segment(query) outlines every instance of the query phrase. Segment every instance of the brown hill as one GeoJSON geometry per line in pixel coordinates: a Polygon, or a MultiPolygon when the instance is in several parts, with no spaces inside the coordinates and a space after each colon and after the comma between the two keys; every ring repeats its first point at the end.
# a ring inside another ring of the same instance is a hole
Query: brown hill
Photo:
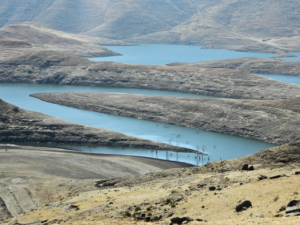
{"type": "Polygon", "coordinates": [[[159,149],[164,150],[169,149],[195,152],[193,150],[185,149],[160,143],[156,143],[148,140],[133,137],[104,129],[85,126],[73,123],[35,112],[25,110],[0,100],[0,141],[3,143],[41,143],[45,144],[49,143],[86,145],[91,146],[104,146],[127,147],[150,149],[159,149]]]}
{"type": "Polygon", "coordinates": [[[239,50],[275,52],[284,51],[299,51],[299,22],[300,18],[299,1],[295,0],[262,1],[256,0],[219,0],[215,1],[207,0],[200,1],[190,0],[173,0],[167,1],[161,0],[145,1],[119,0],[115,1],[107,0],[72,1],[66,0],[48,0],[41,2],[34,0],[25,1],[9,0],[2,0],[0,26],[29,21],[54,29],[74,33],[83,33],[99,37],[115,39],[126,39],[137,42],[151,42],[202,45],[215,48],[226,48],[239,50]],[[291,38],[295,44],[290,43],[291,38]]]}
{"type": "Polygon", "coordinates": [[[237,59],[218,60],[201,62],[191,63],[171,63],[167,65],[172,66],[184,66],[189,67],[212,68],[219,68],[236,69],[252,73],[265,74],[278,74],[287,75],[300,76],[300,62],[296,61],[286,61],[277,59],[267,58],[241,58],[237,59]]]}
{"type": "MultiPolygon", "coordinates": [[[[31,50],[45,49],[68,53],[76,55],[90,57],[97,56],[99,57],[104,56],[108,56],[119,55],[119,54],[111,51],[106,48],[98,45],[101,43],[113,43],[115,44],[119,42],[115,41],[104,40],[99,38],[87,37],[80,35],[75,35],[57,31],[26,23],[27,24],[12,25],[4,27],[0,29],[0,36],[1,40],[0,43],[2,47],[7,50],[8,49],[13,52],[15,50],[16,54],[20,49],[21,45],[16,46],[12,46],[11,42],[27,43],[27,45],[31,45],[31,50]]],[[[22,49],[22,51],[28,50],[27,47],[26,49],[22,49]]],[[[5,53],[1,52],[1,56],[5,53]]]]}

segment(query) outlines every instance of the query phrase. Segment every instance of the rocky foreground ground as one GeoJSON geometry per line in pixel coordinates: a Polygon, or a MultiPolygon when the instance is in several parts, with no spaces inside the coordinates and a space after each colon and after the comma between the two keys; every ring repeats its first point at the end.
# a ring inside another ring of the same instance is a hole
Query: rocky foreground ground
{"type": "MultiPolygon", "coordinates": [[[[253,155],[233,160],[208,163],[203,167],[180,168],[170,169],[158,172],[151,171],[154,161],[148,163],[142,172],[150,171],[144,175],[132,176],[115,179],[103,179],[102,167],[97,162],[106,163],[112,162],[121,166],[135,159],[114,157],[92,157],[88,155],[76,155],[59,152],[55,153],[33,150],[17,150],[1,148],[0,153],[2,162],[0,168],[0,191],[5,201],[1,205],[0,210],[3,224],[112,224],[152,224],[167,225],[172,221],[187,220],[190,225],[204,224],[300,224],[300,217],[285,217],[294,215],[287,206],[290,201],[299,199],[299,185],[300,161],[299,141],[291,144],[269,149],[253,155]],[[249,201],[252,206],[245,204],[244,200],[249,201]],[[46,169],[42,163],[50,164],[46,169]],[[239,207],[243,201],[244,207],[239,207]],[[14,207],[15,211],[9,210],[14,207]]],[[[137,165],[146,161],[137,159],[137,165]]],[[[120,177],[127,173],[120,171],[120,177]]],[[[117,176],[119,166],[114,173],[117,176]]],[[[135,166],[130,163],[130,167],[135,166]]]]}

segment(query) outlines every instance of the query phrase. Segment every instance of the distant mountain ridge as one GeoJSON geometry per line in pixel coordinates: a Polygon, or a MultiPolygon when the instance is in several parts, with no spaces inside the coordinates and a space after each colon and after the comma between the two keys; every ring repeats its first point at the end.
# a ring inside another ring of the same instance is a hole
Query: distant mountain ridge
{"type": "Polygon", "coordinates": [[[296,51],[300,50],[300,4],[299,0],[203,0],[199,1],[195,0],[93,0],[29,0],[25,1],[13,0],[2,0],[0,10],[0,27],[11,24],[15,24],[28,21],[46,27],[67,32],[84,34],[98,37],[137,42],[151,42],[202,45],[215,48],[224,47],[236,50],[275,52],[280,50],[291,51],[296,51]],[[291,46],[280,39],[291,37],[297,44],[291,46]]]}

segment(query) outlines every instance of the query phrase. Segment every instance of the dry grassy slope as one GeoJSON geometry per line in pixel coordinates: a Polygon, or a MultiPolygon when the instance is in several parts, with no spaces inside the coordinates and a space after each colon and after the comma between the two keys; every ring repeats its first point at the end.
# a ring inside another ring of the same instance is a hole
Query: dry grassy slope
{"type": "Polygon", "coordinates": [[[119,0],[115,1],[107,0],[72,1],[66,0],[48,0],[41,2],[34,0],[22,2],[15,0],[3,0],[0,10],[1,17],[0,26],[27,21],[34,22],[40,25],[55,29],[73,33],[84,33],[95,36],[116,39],[129,39],[133,41],[139,41],[192,44],[204,45],[211,47],[222,47],[240,50],[265,51],[274,52],[274,51],[299,49],[299,47],[280,41],[266,40],[274,38],[299,37],[299,0],[279,0],[275,2],[271,0],[264,1],[254,0],[220,0],[216,1],[206,0],[202,1],[188,0],[173,0],[167,1],[161,0],[147,1],[119,0]]]}
{"type": "Polygon", "coordinates": [[[204,130],[245,137],[272,143],[281,144],[288,143],[300,139],[298,132],[298,127],[300,124],[299,103],[299,99],[289,100],[260,101],[254,100],[236,100],[205,98],[188,98],[151,96],[127,94],[95,93],[46,93],[44,94],[34,94],[32,96],[48,102],[99,112],[119,115],[128,117],[132,117],[189,127],[204,130]]]}
{"type": "Polygon", "coordinates": [[[238,59],[234,59],[220,60],[210,61],[191,63],[171,63],[167,65],[172,66],[184,66],[189,67],[212,68],[219,68],[236,69],[252,73],[265,74],[280,74],[287,75],[300,76],[300,62],[296,61],[285,61],[277,59],[267,58],[240,58],[238,59]]]}
{"type": "MultiPolygon", "coordinates": [[[[33,50],[45,49],[50,50],[73,54],[76,55],[88,57],[99,56],[112,56],[119,54],[111,51],[106,48],[98,45],[101,43],[106,44],[113,43],[115,44],[119,42],[114,41],[110,41],[105,39],[91,38],[79,35],[70,34],[49,29],[33,25],[34,24],[24,23],[26,24],[13,25],[7,26],[0,29],[0,35],[1,39],[8,40],[19,40],[27,43],[31,45],[33,50]]],[[[1,44],[2,51],[0,57],[3,56],[5,49],[14,50],[8,43],[2,41],[1,44]]],[[[14,51],[19,52],[18,47],[14,51]]],[[[28,49],[24,49],[24,51],[28,49]]]]}
{"type": "MultiPolygon", "coordinates": [[[[285,206],[290,200],[299,199],[299,177],[294,173],[300,169],[299,160],[300,153],[299,148],[300,143],[296,142],[291,144],[269,149],[253,155],[228,161],[213,162],[201,167],[167,170],[134,177],[110,180],[109,182],[115,182],[114,186],[103,188],[93,188],[83,181],[81,191],[79,182],[73,183],[73,187],[68,196],[36,211],[26,213],[17,217],[18,222],[25,224],[47,220],[51,223],[68,224],[152,224],[166,225],[173,216],[189,216],[195,219],[200,218],[209,222],[191,222],[190,225],[203,224],[300,224],[300,218],[280,218],[285,212],[277,212],[281,206],[285,206]],[[156,222],[150,223],[134,220],[133,216],[124,218],[124,212],[128,211],[133,215],[137,207],[153,218],[161,215],[162,219],[156,222]],[[252,201],[253,207],[239,213],[234,212],[237,203],[245,199],[252,201]],[[258,175],[272,176],[285,173],[287,176],[272,180],[268,179],[258,181],[258,175]],[[254,171],[240,171],[241,166],[246,163],[256,166],[254,171]],[[218,191],[209,191],[207,187],[211,185],[220,186],[222,190],[218,191]],[[207,184],[203,188],[199,188],[197,184],[207,184]],[[67,206],[73,204],[74,209],[67,206]],[[170,206],[176,201],[175,207],[170,206]],[[284,156],[286,161],[281,161],[284,156]]],[[[57,199],[57,195],[64,194],[60,193],[51,195],[52,199],[57,199]]]]}
{"type": "Polygon", "coordinates": [[[90,146],[103,146],[128,147],[150,149],[155,149],[181,151],[193,151],[191,150],[154,142],[129,136],[116,132],[104,129],[85,126],[73,123],[52,117],[39,113],[22,109],[0,100],[0,142],[9,143],[15,142],[20,143],[37,143],[35,142],[46,144],[50,142],[52,143],[85,145],[90,146]]]}
{"type": "Polygon", "coordinates": [[[38,45],[42,45],[46,43],[51,44],[56,44],[60,43],[65,44],[77,44],[79,43],[84,44],[81,42],[100,45],[128,45],[127,43],[120,41],[88,36],[78,34],[74,34],[47,28],[45,27],[39,26],[33,23],[26,22],[21,24],[9,25],[1,28],[0,33],[2,37],[19,39],[29,43],[38,45]]]}
{"type": "Polygon", "coordinates": [[[55,84],[86,85],[112,87],[141,88],[177,91],[210,95],[233,98],[256,99],[292,99],[300,95],[300,88],[296,85],[283,83],[259,76],[237,70],[221,69],[192,68],[184,67],[153,66],[135,65],[103,62],[93,63],[81,58],[73,56],[67,56],[63,53],[39,51],[40,52],[29,53],[6,60],[0,60],[0,81],[8,83],[42,83],[55,84]]]}

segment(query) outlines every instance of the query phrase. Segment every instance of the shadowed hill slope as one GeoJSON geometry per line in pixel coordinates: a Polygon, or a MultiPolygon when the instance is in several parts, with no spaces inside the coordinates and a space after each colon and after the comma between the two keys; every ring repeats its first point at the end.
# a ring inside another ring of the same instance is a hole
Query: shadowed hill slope
{"type": "Polygon", "coordinates": [[[125,135],[124,134],[104,129],[86,126],[73,123],[35,112],[26,110],[20,108],[0,100],[0,141],[6,143],[10,143],[14,142],[19,143],[41,143],[46,144],[48,143],[84,145],[93,146],[129,147],[136,148],[165,150],[167,149],[176,151],[178,150],[194,152],[192,150],[186,149],[160,143],[158,143],[125,135]]]}

